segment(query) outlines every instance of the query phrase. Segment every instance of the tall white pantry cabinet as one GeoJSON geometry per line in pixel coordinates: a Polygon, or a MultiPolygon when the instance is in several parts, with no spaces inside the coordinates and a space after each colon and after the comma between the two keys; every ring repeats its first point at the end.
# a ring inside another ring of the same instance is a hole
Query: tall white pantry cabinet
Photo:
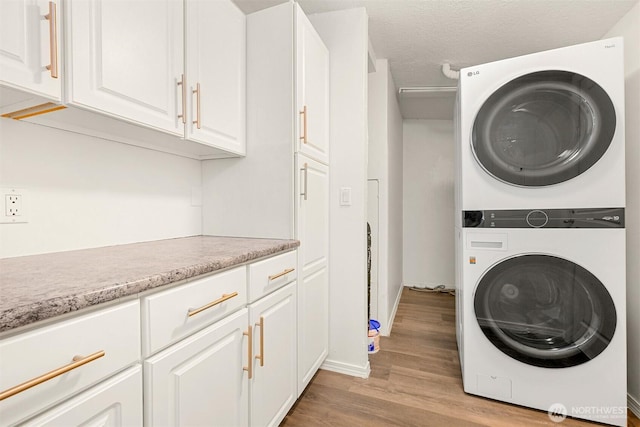
{"type": "Polygon", "coordinates": [[[203,234],[299,239],[301,243],[298,253],[297,329],[297,394],[302,392],[328,354],[328,288],[329,184],[329,51],[297,3],[286,3],[247,15],[247,157],[241,160],[227,159],[203,162],[204,203],[203,208],[203,234]]]}

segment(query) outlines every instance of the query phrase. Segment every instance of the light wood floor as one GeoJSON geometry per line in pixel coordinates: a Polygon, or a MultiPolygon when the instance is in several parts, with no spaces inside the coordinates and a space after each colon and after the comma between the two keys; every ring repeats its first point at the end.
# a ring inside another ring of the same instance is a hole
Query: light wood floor
{"type": "MultiPolygon", "coordinates": [[[[455,335],[455,318],[454,297],[449,295],[418,292],[404,288],[391,336],[381,338],[381,351],[370,356],[371,374],[368,379],[360,379],[323,370],[319,371],[281,425],[288,427],[305,426],[438,426],[457,427],[472,426],[505,427],[554,426],[565,427],[588,426],[593,427],[599,424],[569,419],[557,424],[549,419],[547,413],[465,394],[462,387],[455,335]]],[[[628,427],[640,427],[640,421],[630,413],[628,427]]]]}

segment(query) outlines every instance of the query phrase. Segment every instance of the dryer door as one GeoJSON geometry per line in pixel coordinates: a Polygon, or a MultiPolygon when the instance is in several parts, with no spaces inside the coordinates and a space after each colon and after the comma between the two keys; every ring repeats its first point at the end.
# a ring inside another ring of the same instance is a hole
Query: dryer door
{"type": "Polygon", "coordinates": [[[613,104],[607,93],[597,84],[585,76],[565,71],[544,71],[525,75],[508,82],[489,97],[478,112],[472,130],[472,150],[479,164],[490,174],[499,180],[518,186],[535,187],[551,185],[572,179],[587,170],[603,156],[612,141],[616,126],[616,117],[613,104]]]}
{"type": "Polygon", "coordinates": [[[605,286],[592,274],[582,267],[565,259],[548,255],[528,254],[506,259],[490,268],[480,280],[474,295],[474,304],[476,319],[486,337],[502,352],[521,362],[540,367],[561,368],[582,364],[596,357],[607,347],[615,332],[617,318],[614,303],[605,286]]]}

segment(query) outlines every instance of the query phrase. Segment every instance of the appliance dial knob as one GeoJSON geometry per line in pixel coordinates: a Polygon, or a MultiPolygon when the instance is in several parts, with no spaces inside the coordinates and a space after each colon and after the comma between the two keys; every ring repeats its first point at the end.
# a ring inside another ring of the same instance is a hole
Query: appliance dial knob
{"type": "Polygon", "coordinates": [[[539,210],[533,210],[528,213],[526,217],[526,221],[528,225],[534,228],[539,228],[543,227],[547,224],[549,219],[547,214],[543,211],[539,210]]]}

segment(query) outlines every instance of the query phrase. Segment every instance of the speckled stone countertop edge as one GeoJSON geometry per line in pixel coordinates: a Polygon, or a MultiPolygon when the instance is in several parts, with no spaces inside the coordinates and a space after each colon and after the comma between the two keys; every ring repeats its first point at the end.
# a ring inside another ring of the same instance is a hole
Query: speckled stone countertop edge
{"type": "Polygon", "coordinates": [[[44,320],[54,320],[55,317],[118,300],[125,297],[134,296],[149,290],[156,290],[160,291],[162,287],[210,273],[238,266],[264,258],[281,254],[295,249],[300,245],[299,241],[291,240],[282,240],[279,244],[275,244],[266,249],[248,250],[240,255],[212,257],[211,261],[186,266],[142,277],[135,280],[112,284],[98,288],[89,289],[86,293],[78,293],[50,298],[0,311],[0,334],[23,328],[44,320]]]}

